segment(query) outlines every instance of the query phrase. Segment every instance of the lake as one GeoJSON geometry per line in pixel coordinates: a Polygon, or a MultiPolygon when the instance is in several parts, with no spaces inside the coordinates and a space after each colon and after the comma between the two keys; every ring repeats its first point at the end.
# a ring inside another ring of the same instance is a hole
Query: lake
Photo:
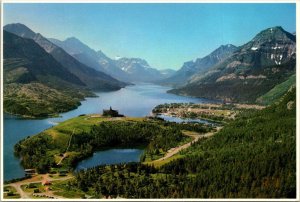
{"type": "Polygon", "coordinates": [[[178,123],[186,122],[199,123],[208,124],[215,125],[215,123],[204,119],[197,119],[187,118],[183,118],[172,116],[170,116],[161,114],[156,116],[163,119],[166,121],[178,123]]]}
{"type": "MultiPolygon", "coordinates": [[[[180,96],[166,93],[170,88],[151,84],[136,84],[138,85],[129,86],[120,90],[112,92],[95,92],[100,97],[94,98],[88,98],[82,102],[80,106],[76,109],[65,113],[60,114],[61,116],[57,118],[35,119],[24,119],[4,114],[3,141],[4,180],[8,180],[16,178],[24,177],[24,170],[20,164],[20,160],[14,156],[14,145],[23,138],[36,134],[63,121],[81,114],[102,113],[102,109],[108,109],[110,106],[114,109],[119,110],[120,113],[129,116],[141,117],[149,115],[154,107],[159,104],[170,103],[189,102],[198,103],[211,102],[208,100],[204,99],[180,96]]],[[[117,158],[118,155],[113,155],[112,158],[117,158]]],[[[134,154],[138,155],[138,151],[134,154]]]]}
{"type": "Polygon", "coordinates": [[[78,164],[75,170],[77,171],[83,169],[94,167],[98,165],[112,164],[116,164],[130,162],[139,162],[141,156],[143,152],[143,149],[110,149],[108,150],[95,152],[92,157],[86,159],[78,163],[78,164]]]}

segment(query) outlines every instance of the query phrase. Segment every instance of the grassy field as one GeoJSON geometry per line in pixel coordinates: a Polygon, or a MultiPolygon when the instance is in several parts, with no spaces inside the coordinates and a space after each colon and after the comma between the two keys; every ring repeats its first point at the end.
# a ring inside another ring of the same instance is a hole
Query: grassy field
{"type": "Polygon", "coordinates": [[[60,123],[56,126],[45,131],[46,133],[50,135],[54,138],[62,134],[67,134],[71,135],[74,129],[74,134],[76,134],[80,132],[89,132],[91,127],[91,126],[103,121],[112,121],[116,120],[133,121],[141,121],[146,119],[144,118],[123,117],[112,118],[108,117],[103,117],[97,114],[93,114],[89,115],[82,115],[68,120],[60,123]]]}
{"type": "Polygon", "coordinates": [[[287,80],[277,85],[268,92],[262,96],[257,99],[258,101],[259,102],[268,105],[266,104],[270,104],[276,101],[286,93],[287,91],[291,86],[296,84],[296,76],[295,74],[291,76],[287,79],[287,80]]]}
{"type": "Polygon", "coordinates": [[[30,184],[22,185],[21,184],[21,188],[24,192],[31,193],[31,194],[35,192],[36,190],[36,193],[40,193],[45,192],[44,187],[43,188],[42,183],[28,183],[30,184]]]}

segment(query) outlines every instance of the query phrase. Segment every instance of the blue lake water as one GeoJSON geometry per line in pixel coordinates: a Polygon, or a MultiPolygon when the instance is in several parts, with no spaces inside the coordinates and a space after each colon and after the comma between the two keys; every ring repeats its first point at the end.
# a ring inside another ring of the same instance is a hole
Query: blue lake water
{"type": "Polygon", "coordinates": [[[183,118],[171,116],[163,115],[157,115],[157,117],[163,118],[165,120],[171,122],[179,123],[186,122],[198,123],[209,124],[215,124],[210,121],[202,119],[197,119],[187,118],[183,118]]]}
{"type": "MultiPolygon", "coordinates": [[[[14,152],[13,148],[16,143],[25,137],[33,135],[55,125],[60,122],[79,115],[81,114],[102,113],[102,109],[107,109],[111,106],[113,109],[117,109],[122,115],[140,117],[149,115],[154,107],[159,104],[170,103],[177,103],[182,102],[186,103],[190,102],[197,103],[211,102],[208,100],[204,99],[180,96],[166,93],[166,91],[171,88],[149,84],[138,84],[133,86],[129,86],[120,90],[112,92],[101,92],[95,93],[100,97],[94,98],[88,98],[76,109],[60,115],[62,116],[57,118],[35,119],[23,119],[8,115],[4,115],[4,134],[3,141],[4,173],[4,180],[8,180],[25,176],[24,175],[24,170],[20,164],[20,160],[14,156],[14,152]]],[[[110,155],[111,159],[118,158],[118,155],[110,155]]],[[[135,152],[137,158],[139,156],[139,152],[135,152]]],[[[108,154],[112,154],[110,151],[108,154]]]]}
{"type": "Polygon", "coordinates": [[[113,164],[125,163],[132,162],[139,162],[142,154],[143,153],[143,149],[110,149],[108,150],[95,152],[92,157],[89,158],[84,160],[79,163],[78,164],[75,170],[79,170],[94,167],[98,165],[113,164]]]}

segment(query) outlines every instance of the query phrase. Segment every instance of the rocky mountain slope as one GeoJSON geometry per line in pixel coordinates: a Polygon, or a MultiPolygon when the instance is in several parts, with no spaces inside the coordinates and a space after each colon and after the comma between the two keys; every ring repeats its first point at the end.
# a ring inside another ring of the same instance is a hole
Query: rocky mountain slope
{"type": "Polygon", "coordinates": [[[113,77],[123,81],[128,81],[126,73],[116,66],[113,60],[105,55],[101,50],[97,51],[96,51],[92,49],[82,42],[76,38],[74,37],[70,37],[63,41],[51,38],[49,40],[53,43],[60,47],[79,61],[84,64],[95,69],[96,70],[104,72],[112,76],[113,77]]]}
{"type": "Polygon", "coordinates": [[[150,67],[150,66],[147,61],[139,58],[121,58],[117,60],[116,59],[115,63],[119,68],[127,74],[127,77],[129,81],[142,82],[149,82],[157,80],[163,78],[161,74],[161,72],[154,68],[150,67]]]}
{"type": "Polygon", "coordinates": [[[169,91],[172,93],[202,97],[214,99],[218,99],[231,102],[255,102],[258,98],[266,93],[275,86],[287,80],[292,75],[295,73],[296,52],[296,39],[295,35],[288,33],[281,27],[273,27],[262,31],[255,36],[252,40],[240,47],[229,57],[213,67],[208,69],[205,73],[201,72],[194,75],[186,85],[180,88],[169,91]]]}
{"type": "Polygon", "coordinates": [[[132,82],[150,82],[162,79],[168,77],[172,74],[170,71],[165,71],[161,72],[151,67],[145,60],[138,58],[124,58],[112,59],[105,55],[101,50],[97,51],[94,50],[76,38],[72,37],[62,41],[50,38],[49,40],[53,43],[60,47],[75,58],[82,63],[91,67],[97,70],[107,73],[113,77],[123,81],[132,82]]]}
{"type": "Polygon", "coordinates": [[[231,44],[226,44],[228,45],[222,45],[218,48],[206,56],[202,58],[199,58],[194,61],[189,61],[184,63],[182,67],[175,73],[171,76],[167,78],[160,81],[159,83],[165,85],[178,86],[176,87],[181,86],[187,82],[194,74],[206,71],[206,70],[222,61],[228,57],[235,51],[237,50],[237,47],[231,44]]]}

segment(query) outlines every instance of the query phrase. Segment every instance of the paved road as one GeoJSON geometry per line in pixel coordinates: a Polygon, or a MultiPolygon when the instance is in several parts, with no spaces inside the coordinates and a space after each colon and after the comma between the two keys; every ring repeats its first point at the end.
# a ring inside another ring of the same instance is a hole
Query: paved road
{"type": "Polygon", "coordinates": [[[182,132],[187,136],[189,136],[193,138],[194,139],[190,142],[180,146],[173,148],[169,149],[165,155],[165,156],[159,159],[153,161],[153,162],[157,162],[165,160],[173,156],[182,150],[187,148],[191,146],[194,143],[203,138],[207,138],[210,137],[220,130],[223,127],[217,127],[217,131],[215,132],[211,132],[203,134],[202,134],[195,132],[182,132]]]}

